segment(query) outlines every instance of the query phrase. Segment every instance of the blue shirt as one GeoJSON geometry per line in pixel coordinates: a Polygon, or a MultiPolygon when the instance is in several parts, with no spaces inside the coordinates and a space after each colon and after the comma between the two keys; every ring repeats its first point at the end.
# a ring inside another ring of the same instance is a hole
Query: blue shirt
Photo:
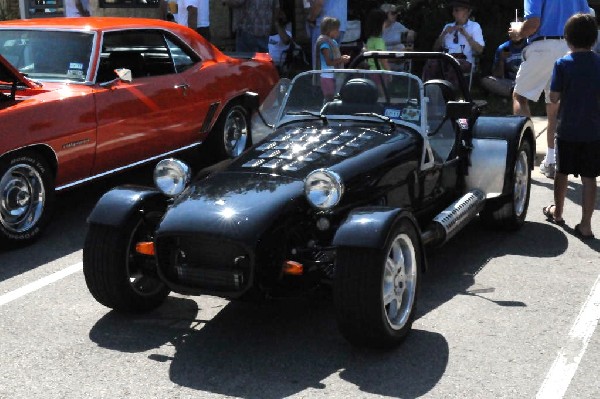
{"type": "Polygon", "coordinates": [[[570,53],[556,61],[551,81],[551,91],[561,93],[560,105],[558,119],[557,135],[561,140],[577,142],[586,142],[600,140],[600,55],[590,51],[570,53]]]}
{"type": "Polygon", "coordinates": [[[348,0],[325,0],[322,8],[321,12],[317,18],[316,22],[317,30],[323,18],[326,16],[334,17],[340,20],[340,32],[345,32],[347,24],[347,8],[348,0]]]}
{"type": "Polygon", "coordinates": [[[494,66],[498,64],[501,58],[501,54],[507,49],[510,54],[505,59],[504,66],[503,77],[507,79],[515,80],[517,72],[519,68],[522,61],[522,51],[524,47],[524,43],[521,43],[521,45],[516,45],[511,41],[509,40],[499,46],[496,51],[494,61],[494,66]]]}
{"type": "Polygon", "coordinates": [[[580,12],[585,13],[590,13],[590,9],[587,0],[525,0],[524,5],[524,15],[525,19],[536,17],[540,18],[540,26],[537,32],[528,38],[529,43],[538,36],[564,36],[564,27],[567,19],[576,13],[580,12]]]}

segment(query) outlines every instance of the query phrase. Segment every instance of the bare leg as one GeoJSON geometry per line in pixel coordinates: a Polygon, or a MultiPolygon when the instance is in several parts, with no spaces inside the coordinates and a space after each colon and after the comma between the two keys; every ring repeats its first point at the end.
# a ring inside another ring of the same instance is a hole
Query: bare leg
{"type": "MultiPolygon", "coordinates": [[[[587,235],[592,233],[591,226],[591,221],[593,212],[595,207],[597,187],[596,178],[582,177],[583,188],[582,191],[582,216],[579,229],[582,234],[587,235]]],[[[556,179],[555,182],[556,185],[556,179]]]]}
{"type": "Polygon", "coordinates": [[[531,113],[528,100],[527,98],[522,96],[515,92],[513,92],[513,114],[516,115],[526,116],[530,117],[531,113]]]}
{"type": "Polygon", "coordinates": [[[557,116],[559,107],[559,103],[546,103],[547,122],[548,120],[546,135],[547,133],[547,146],[548,150],[554,149],[554,138],[557,126],[557,116]]]}
{"type": "Polygon", "coordinates": [[[566,195],[568,183],[568,175],[556,172],[554,180],[554,201],[555,205],[553,213],[553,216],[556,221],[562,220],[564,218],[562,216],[564,208],[564,203],[566,195]]]}

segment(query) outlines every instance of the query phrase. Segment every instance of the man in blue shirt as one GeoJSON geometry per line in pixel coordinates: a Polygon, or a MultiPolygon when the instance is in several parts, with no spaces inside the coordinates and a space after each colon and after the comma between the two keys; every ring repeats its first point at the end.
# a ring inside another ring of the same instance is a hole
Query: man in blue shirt
{"type": "Polygon", "coordinates": [[[520,40],[510,40],[503,43],[498,47],[495,53],[494,62],[492,68],[492,75],[482,78],[481,83],[482,87],[491,93],[505,97],[511,97],[515,81],[516,75],[522,61],[522,51],[526,43],[524,39],[520,40]]]}
{"type": "Polygon", "coordinates": [[[520,28],[509,29],[509,37],[514,40],[520,40],[527,38],[528,44],[523,51],[523,61],[517,74],[513,95],[513,113],[518,115],[531,116],[528,100],[537,101],[543,91],[545,92],[546,110],[548,120],[547,133],[547,143],[548,151],[540,167],[540,171],[550,178],[554,178],[555,170],[554,137],[556,131],[558,104],[551,103],[549,96],[550,83],[554,62],[569,51],[563,35],[564,26],[569,17],[577,13],[590,13],[590,8],[586,0],[524,0],[524,15],[525,21],[520,28]]]}

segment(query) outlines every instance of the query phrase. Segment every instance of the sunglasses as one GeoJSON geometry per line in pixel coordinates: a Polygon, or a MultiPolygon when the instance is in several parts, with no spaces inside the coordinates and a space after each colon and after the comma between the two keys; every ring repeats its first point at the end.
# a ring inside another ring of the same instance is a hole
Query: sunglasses
{"type": "Polygon", "coordinates": [[[458,35],[458,31],[454,31],[454,35],[453,42],[454,44],[458,44],[459,40],[458,35]]]}

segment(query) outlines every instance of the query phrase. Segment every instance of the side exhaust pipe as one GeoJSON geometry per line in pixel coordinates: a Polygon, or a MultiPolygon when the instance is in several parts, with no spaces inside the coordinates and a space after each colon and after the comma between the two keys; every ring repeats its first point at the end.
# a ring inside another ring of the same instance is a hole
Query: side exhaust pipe
{"type": "Polygon", "coordinates": [[[441,245],[447,242],[451,238],[481,211],[485,203],[485,194],[481,191],[476,189],[467,193],[448,207],[434,218],[430,227],[422,235],[423,244],[430,244],[441,245]]]}

